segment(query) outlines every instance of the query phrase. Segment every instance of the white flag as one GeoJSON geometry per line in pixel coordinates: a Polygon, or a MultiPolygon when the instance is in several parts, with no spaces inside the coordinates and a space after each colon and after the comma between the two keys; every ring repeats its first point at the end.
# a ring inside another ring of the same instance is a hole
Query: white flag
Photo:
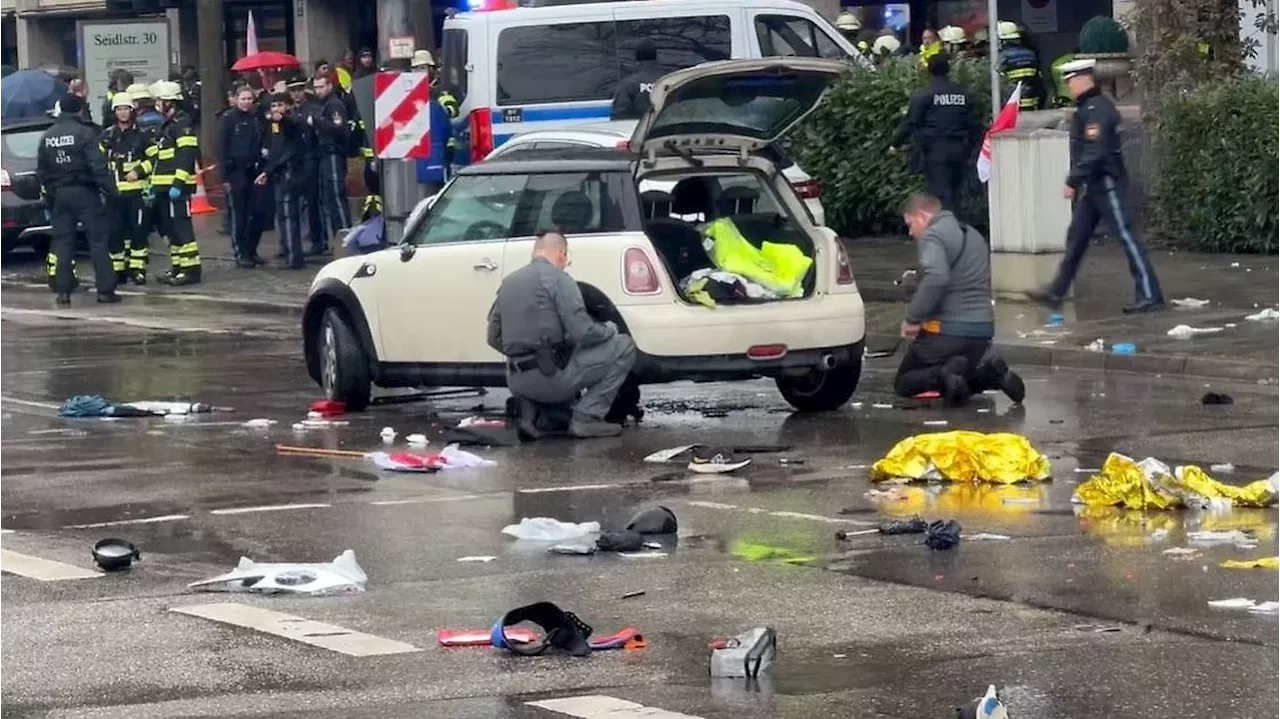
{"type": "Polygon", "coordinates": [[[1018,120],[1020,99],[1023,85],[1019,82],[1009,99],[984,136],[977,163],[977,172],[980,180],[984,183],[988,182],[990,177],[992,164],[992,136],[1015,128],[1018,120]]]}
{"type": "Polygon", "coordinates": [[[251,56],[259,53],[258,44],[258,39],[256,33],[256,28],[252,11],[251,9],[248,13],[247,26],[246,49],[246,56],[251,56]]]}

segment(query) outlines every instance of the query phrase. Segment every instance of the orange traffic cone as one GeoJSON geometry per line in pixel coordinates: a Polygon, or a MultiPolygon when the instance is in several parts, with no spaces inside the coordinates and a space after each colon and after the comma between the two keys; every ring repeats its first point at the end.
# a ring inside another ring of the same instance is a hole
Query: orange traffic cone
{"type": "Polygon", "coordinates": [[[204,170],[197,167],[197,189],[195,194],[191,197],[190,214],[193,215],[216,213],[217,209],[212,205],[206,193],[203,178],[204,170]]]}

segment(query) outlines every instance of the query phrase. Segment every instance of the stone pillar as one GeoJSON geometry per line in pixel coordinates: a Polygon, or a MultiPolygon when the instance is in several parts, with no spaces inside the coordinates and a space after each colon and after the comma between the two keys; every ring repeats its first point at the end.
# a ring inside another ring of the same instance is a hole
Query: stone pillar
{"type": "Polygon", "coordinates": [[[314,64],[321,58],[333,63],[341,59],[341,52],[348,45],[347,18],[347,5],[339,0],[294,0],[295,6],[294,38],[296,55],[308,73],[314,69],[314,64]]]}
{"type": "Polygon", "coordinates": [[[63,63],[61,38],[57,32],[51,28],[49,23],[38,17],[25,17],[20,13],[16,19],[18,61],[20,67],[35,67],[46,64],[63,63]]]}
{"type": "Polygon", "coordinates": [[[211,158],[215,153],[218,123],[215,113],[225,105],[227,62],[225,56],[223,26],[223,0],[197,0],[198,59],[197,66],[201,79],[201,148],[204,155],[211,158]]]}

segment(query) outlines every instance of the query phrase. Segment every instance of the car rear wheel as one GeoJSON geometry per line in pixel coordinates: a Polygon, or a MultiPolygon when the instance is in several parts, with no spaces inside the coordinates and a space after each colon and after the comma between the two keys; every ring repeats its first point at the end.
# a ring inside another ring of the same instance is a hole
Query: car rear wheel
{"type": "Polygon", "coordinates": [[[348,410],[361,411],[369,405],[372,387],[368,361],[349,322],[339,309],[331,307],[325,310],[317,337],[320,362],[321,385],[328,400],[344,402],[348,410]]]}
{"type": "Polygon", "coordinates": [[[852,363],[826,371],[815,371],[803,377],[779,377],[776,381],[779,390],[787,402],[799,412],[822,412],[838,410],[849,402],[857,387],[861,372],[862,357],[858,353],[852,363]]]}

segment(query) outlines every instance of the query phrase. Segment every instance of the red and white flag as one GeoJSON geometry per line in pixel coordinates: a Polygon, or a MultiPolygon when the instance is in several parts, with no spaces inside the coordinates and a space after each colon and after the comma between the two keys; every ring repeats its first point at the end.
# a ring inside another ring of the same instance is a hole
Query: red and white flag
{"type": "Polygon", "coordinates": [[[1014,129],[1018,121],[1020,100],[1022,89],[1022,84],[1018,83],[1009,99],[991,125],[984,136],[982,144],[976,165],[979,179],[984,183],[988,182],[990,178],[992,165],[992,137],[996,134],[1014,129]]]}
{"type": "Polygon", "coordinates": [[[259,53],[258,40],[256,33],[256,27],[252,11],[249,10],[247,20],[246,43],[246,56],[251,56],[259,53]]]}

